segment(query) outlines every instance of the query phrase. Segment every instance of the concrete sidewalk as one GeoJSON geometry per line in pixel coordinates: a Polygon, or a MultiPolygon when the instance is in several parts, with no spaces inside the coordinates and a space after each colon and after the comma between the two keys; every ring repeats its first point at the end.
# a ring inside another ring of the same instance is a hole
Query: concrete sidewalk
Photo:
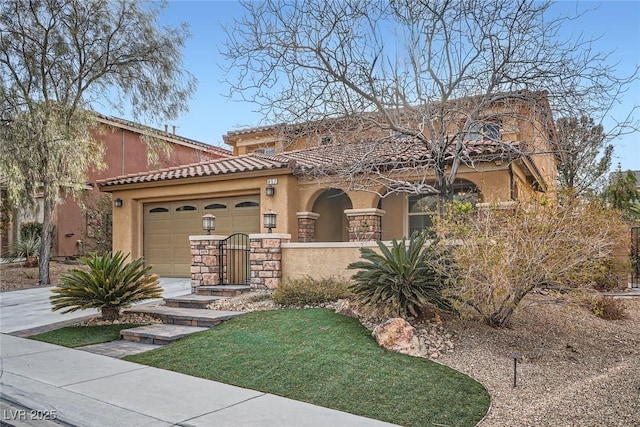
{"type": "MultiPolygon", "coordinates": [[[[51,311],[51,305],[49,300],[52,286],[48,287],[38,287],[29,289],[3,292],[0,293],[0,333],[10,333],[68,321],[98,314],[97,309],[81,310],[66,314],[51,311]]],[[[190,280],[183,278],[160,278],[160,284],[164,289],[163,297],[173,297],[186,294],[191,292],[190,280]]],[[[157,302],[162,300],[151,300],[144,303],[157,302]]]]}
{"type": "MultiPolygon", "coordinates": [[[[58,421],[81,427],[140,426],[385,426],[390,424],[272,395],[98,355],[4,334],[0,334],[0,394],[2,398],[21,406],[55,416],[58,421]]],[[[2,421],[10,423],[11,412],[3,413],[2,421]]]]}

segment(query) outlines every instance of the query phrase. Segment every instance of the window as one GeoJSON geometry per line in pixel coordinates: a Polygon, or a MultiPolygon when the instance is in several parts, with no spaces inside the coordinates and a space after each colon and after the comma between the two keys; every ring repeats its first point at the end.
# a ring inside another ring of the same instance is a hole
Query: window
{"type": "Polygon", "coordinates": [[[409,207],[408,211],[409,219],[409,235],[416,231],[418,232],[429,229],[433,226],[433,217],[437,214],[438,194],[409,195],[409,207]]]}
{"type": "MultiPolygon", "coordinates": [[[[409,195],[408,202],[408,212],[409,236],[413,233],[431,229],[433,225],[434,216],[438,214],[438,206],[440,202],[438,194],[429,193],[419,194],[409,195]]],[[[474,205],[479,201],[479,193],[477,187],[473,184],[469,182],[459,182],[454,184],[453,193],[453,199],[465,203],[470,203],[474,205]]]]}
{"type": "Polygon", "coordinates": [[[205,210],[211,210],[222,209],[226,209],[227,207],[226,205],[217,203],[213,203],[215,204],[211,204],[204,207],[205,210]]]}
{"type": "Polygon", "coordinates": [[[325,145],[329,145],[333,143],[333,136],[331,135],[325,135],[320,138],[320,142],[319,145],[321,146],[325,145]]]}
{"type": "Polygon", "coordinates": [[[162,207],[155,207],[157,208],[153,208],[148,212],[151,213],[165,213],[169,212],[169,209],[162,207]]]}
{"type": "Polygon", "coordinates": [[[236,208],[256,207],[260,206],[258,205],[260,204],[256,202],[246,201],[245,202],[241,202],[235,205],[236,208]]]}
{"type": "Polygon", "coordinates": [[[176,209],[177,212],[189,211],[193,211],[197,210],[197,208],[193,206],[188,205],[184,205],[177,208],[176,209]]]}
{"type": "Polygon", "coordinates": [[[256,149],[254,152],[254,153],[271,155],[271,154],[275,154],[276,151],[275,148],[271,147],[272,148],[266,148],[256,149]]]}
{"type": "Polygon", "coordinates": [[[486,139],[495,140],[500,140],[500,124],[495,120],[493,121],[483,121],[474,123],[470,126],[465,138],[467,140],[482,140],[486,139]]]}

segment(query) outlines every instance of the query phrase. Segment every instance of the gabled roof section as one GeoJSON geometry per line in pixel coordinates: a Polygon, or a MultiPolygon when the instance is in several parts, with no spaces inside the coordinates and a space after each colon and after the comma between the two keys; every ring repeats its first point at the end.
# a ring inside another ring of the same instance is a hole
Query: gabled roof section
{"type": "MultiPolygon", "coordinates": [[[[356,172],[392,170],[397,167],[424,167],[433,164],[433,158],[427,147],[416,138],[403,136],[394,136],[378,140],[355,143],[337,144],[281,153],[272,155],[253,153],[241,156],[221,159],[106,179],[97,182],[101,188],[130,184],[222,175],[244,172],[290,168],[294,175],[308,175],[336,173],[352,166],[364,166],[356,168],[356,172]]],[[[518,142],[503,142],[491,140],[467,141],[465,150],[461,154],[463,158],[472,161],[491,161],[516,159],[522,156],[518,142]]],[[[453,147],[445,157],[452,162],[454,157],[453,147]]]]}
{"type": "Polygon", "coordinates": [[[247,155],[243,156],[224,158],[204,162],[161,169],[155,171],[132,174],[97,181],[98,186],[102,188],[128,184],[145,183],[211,176],[231,174],[234,173],[277,169],[289,167],[288,163],[284,161],[269,159],[255,155],[247,155]]]}
{"type": "MultiPolygon", "coordinates": [[[[380,171],[389,170],[399,167],[423,167],[433,164],[433,156],[427,146],[417,138],[405,136],[391,136],[379,140],[354,143],[329,145],[265,156],[269,159],[288,162],[292,167],[294,174],[314,174],[314,171],[325,174],[344,170],[352,166],[361,166],[361,172],[375,170],[380,171]]],[[[476,161],[487,161],[510,160],[523,156],[519,149],[520,142],[506,142],[489,140],[466,141],[465,148],[459,155],[463,160],[476,161]]],[[[445,154],[445,161],[452,161],[455,157],[453,145],[445,154]]]]}
{"type": "Polygon", "coordinates": [[[221,157],[229,157],[234,156],[232,152],[223,148],[214,146],[208,144],[154,128],[121,118],[104,115],[96,112],[97,121],[105,125],[112,126],[128,130],[139,134],[161,139],[168,142],[184,146],[217,155],[221,157]]]}

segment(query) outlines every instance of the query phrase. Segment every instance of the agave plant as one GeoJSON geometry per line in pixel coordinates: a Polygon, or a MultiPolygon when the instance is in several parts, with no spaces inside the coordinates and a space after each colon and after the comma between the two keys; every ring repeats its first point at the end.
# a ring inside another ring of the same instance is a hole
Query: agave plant
{"type": "Polygon", "coordinates": [[[442,296],[442,291],[444,284],[444,278],[436,272],[431,263],[437,259],[434,242],[425,246],[427,236],[423,233],[413,233],[410,237],[408,243],[405,238],[400,241],[393,239],[391,250],[381,242],[377,242],[380,249],[381,255],[368,248],[360,248],[362,260],[350,264],[347,268],[360,270],[352,276],[354,283],[349,287],[364,304],[373,305],[386,302],[396,308],[399,316],[405,317],[409,315],[419,316],[426,306],[433,305],[447,311],[451,311],[451,306],[442,296]]]}
{"type": "Polygon", "coordinates": [[[25,259],[24,264],[25,267],[34,267],[38,265],[38,261],[37,258],[40,248],[41,241],[39,235],[32,233],[28,233],[10,247],[7,258],[12,261],[24,258],[25,259]]]}
{"type": "Polygon", "coordinates": [[[145,267],[143,259],[139,258],[129,263],[125,262],[128,255],[124,255],[119,251],[113,255],[100,255],[94,254],[82,260],[88,267],[88,271],[73,269],[66,273],[61,279],[61,284],[51,290],[53,294],[50,298],[53,311],[65,310],[61,313],[67,313],[82,309],[93,308],[99,309],[104,320],[115,320],[119,318],[122,309],[127,307],[136,302],[153,298],[161,298],[163,290],[158,281],[159,276],[154,274],[147,274],[152,267],[145,267]]]}

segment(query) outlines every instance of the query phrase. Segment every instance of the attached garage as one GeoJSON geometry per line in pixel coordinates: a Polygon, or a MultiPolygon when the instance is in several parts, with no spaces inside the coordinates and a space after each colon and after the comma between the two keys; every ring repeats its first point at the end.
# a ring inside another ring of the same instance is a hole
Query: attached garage
{"type": "Polygon", "coordinates": [[[153,266],[153,272],[162,276],[175,277],[190,277],[191,257],[189,243],[189,236],[203,234],[202,225],[202,215],[207,214],[213,214],[216,218],[216,235],[229,235],[236,232],[249,233],[260,233],[260,195],[247,196],[148,203],[144,204],[144,244],[143,253],[146,263],[153,266]]]}

